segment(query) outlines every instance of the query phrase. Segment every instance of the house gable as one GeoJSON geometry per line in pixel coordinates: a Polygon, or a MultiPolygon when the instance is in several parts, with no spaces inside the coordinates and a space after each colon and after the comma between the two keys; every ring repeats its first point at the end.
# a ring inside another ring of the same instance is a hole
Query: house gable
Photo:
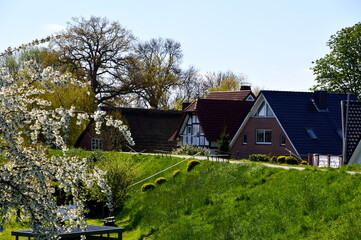
{"type": "Polygon", "coordinates": [[[253,106],[233,138],[230,144],[231,155],[235,158],[246,158],[251,154],[261,154],[284,155],[289,155],[290,150],[293,154],[298,155],[296,150],[273,111],[267,100],[261,92],[253,106]],[[244,142],[246,138],[247,142],[244,142]]]}
{"type": "Polygon", "coordinates": [[[342,138],[338,135],[341,128],[341,101],[347,99],[347,94],[327,93],[322,91],[310,92],[294,92],[272,91],[262,91],[262,93],[267,100],[281,125],[296,149],[301,156],[305,157],[310,153],[341,155],[342,149],[342,138]]]}

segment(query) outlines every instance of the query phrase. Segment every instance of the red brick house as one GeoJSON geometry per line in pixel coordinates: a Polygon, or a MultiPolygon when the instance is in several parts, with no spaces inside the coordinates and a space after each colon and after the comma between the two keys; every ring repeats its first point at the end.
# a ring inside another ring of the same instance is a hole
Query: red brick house
{"type": "Polygon", "coordinates": [[[211,92],[203,99],[198,99],[185,108],[183,120],[178,129],[169,140],[176,141],[178,147],[184,145],[193,145],[205,147],[215,151],[218,147],[218,141],[223,132],[229,135],[229,139],[232,139],[237,130],[254,103],[255,97],[249,87],[243,87],[242,90],[229,92],[211,92]]]}
{"type": "Polygon", "coordinates": [[[305,92],[267,91],[261,91],[261,92],[249,113],[235,135],[230,144],[231,157],[236,159],[245,158],[252,154],[289,155],[291,154],[303,159],[307,159],[309,153],[341,155],[342,149],[341,101],[347,98],[347,94],[342,94],[328,93],[323,91],[305,92]]]}

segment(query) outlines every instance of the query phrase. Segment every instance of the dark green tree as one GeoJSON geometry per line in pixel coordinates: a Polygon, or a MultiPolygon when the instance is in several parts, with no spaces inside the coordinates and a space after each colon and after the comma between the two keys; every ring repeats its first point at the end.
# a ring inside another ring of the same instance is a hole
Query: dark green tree
{"type": "Polygon", "coordinates": [[[229,155],[229,146],[230,142],[229,135],[226,128],[225,127],[222,133],[221,132],[220,139],[218,141],[218,150],[219,154],[222,154],[229,155]]]}
{"type": "Polygon", "coordinates": [[[327,43],[331,50],[330,53],[312,63],[316,65],[312,69],[316,77],[315,80],[317,84],[313,86],[312,90],[325,90],[331,92],[344,92],[349,91],[354,94],[360,99],[361,95],[361,23],[358,23],[353,26],[345,28],[339,31],[334,35],[332,35],[327,43]]]}

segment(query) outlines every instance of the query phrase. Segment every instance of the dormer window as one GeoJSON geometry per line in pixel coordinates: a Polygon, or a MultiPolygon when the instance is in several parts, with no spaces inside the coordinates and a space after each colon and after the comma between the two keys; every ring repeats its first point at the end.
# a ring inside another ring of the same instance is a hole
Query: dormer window
{"type": "Polygon", "coordinates": [[[314,140],[318,140],[318,138],[316,134],[312,128],[307,128],[304,130],[306,130],[310,138],[310,139],[314,140]]]}
{"type": "Polygon", "coordinates": [[[249,95],[246,99],[245,101],[255,101],[255,100],[252,95],[249,95]]]}
{"type": "Polygon", "coordinates": [[[271,109],[267,103],[265,102],[264,101],[258,109],[255,116],[264,117],[273,117],[274,115],[271,109]]]}

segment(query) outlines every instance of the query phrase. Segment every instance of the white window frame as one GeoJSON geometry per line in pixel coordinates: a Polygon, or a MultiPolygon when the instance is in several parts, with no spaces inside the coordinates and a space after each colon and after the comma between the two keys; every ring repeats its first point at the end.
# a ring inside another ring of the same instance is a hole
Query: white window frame
{"type": "Polygon", "coordinates": [[[243,134],[245,135],[242,135],[242,144],[245,145],[246,145],[248,141],[248,137],[247,134],[243,134]]]}
{"type": "Polygon", "coordinates": [[[285,146],[286,144],[286,140],[287,142],[286,136],[282,135],[280,137],[280,144],[281,146],[285,146]]]}
{"type": "Polygon", "coordinates": [[[272,130],[270,129],[257,129],[256,132],[256,144],[272,144],[272,130]],[[270,133],[271,138],[269,142],[266,141],[267,137],[266,138],[266,133],[270,133]],[[258,139],[259,133],[263,134],[263,141],[258,141],[258,139]]]}
{"type": "Polygon", "coordinates": [[[190,115],[188,119],[183,131],[183,134],[181,135],[182,139],[182,145],[195,145],[205,147],[209,147],[209,143],[205,136],[205,135],[201,126],[197,115],[190,115]]]}
{"type": "Polygon", "coordinates": [[[265,102],[263,102],[257,110],[256,114],[254,115],[257,117],[274,117],[273,111],[272,110],[269,105],[265,102]]]}
{"type": "Polygon", "coordinates": [[[102,150],[103,148],[103,143],[102,139],[98,138],[91,138],[91,149],[92,151],[97,150],[102,150]]]}

